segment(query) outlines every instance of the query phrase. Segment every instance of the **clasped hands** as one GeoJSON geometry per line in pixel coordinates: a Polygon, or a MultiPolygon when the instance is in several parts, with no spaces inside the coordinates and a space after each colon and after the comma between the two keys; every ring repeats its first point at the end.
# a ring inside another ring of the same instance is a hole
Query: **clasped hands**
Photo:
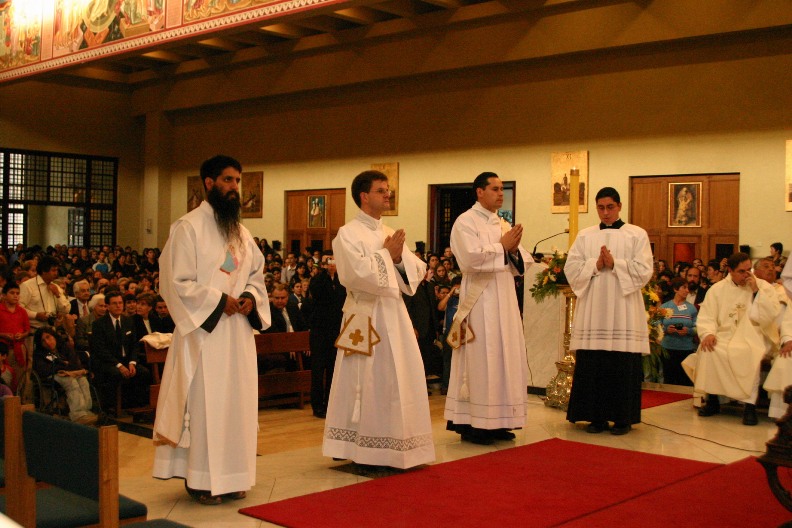
{"type": "Polygon", "coordinates": [[[127,366],[122,365],[118,367],[121,374],[124,378],[130,378],[136,376],[136,369],[135,364],[131,363],[127,366]]]}
{"type": "Polygon", "coordinates": [[[402,229],[398,229],[393,234],[386,237],[383,246],[389,253],[394,263],[397,264],[401,262],[402,258],[402,251],[405,243],[406,237],[405,231],[402,229]]]}
{"type": "Polygon", "coordinates": [[[614,266],[614,259],[607,246],[603,245],[601,248],[599,257],[596,264],[598,270],[602,270],[603,266],[612,270],[614,266]]]}
{"type": "Polygon", "coordinates": [[[226,315],[231,316],[238,313],[244,316],[248,316],[251,312],[253,308],[253,301],[248,298],[242,297],[238,299],[229,295],[226,300],[226,304],[223,310],[226,315]]]}
{"type": "Polygon", "coordinates": [[[508,231],[502,235],[500,241],[505,251],[512,254],[516,253],[523,233],[523,228],[521,224],[517,224],[508,231]]]}

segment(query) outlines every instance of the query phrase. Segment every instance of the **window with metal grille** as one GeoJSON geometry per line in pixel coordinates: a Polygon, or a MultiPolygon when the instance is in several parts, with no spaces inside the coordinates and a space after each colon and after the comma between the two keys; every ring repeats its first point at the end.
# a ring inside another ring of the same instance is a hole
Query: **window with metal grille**
{"type": "Polygon", "coordinates": [[[51,242],[86,247],[96,247],[102,245],[114,245],[116,232],[116,199],[118,159],[114,158],[20,150],[0,148],[0,198],[2,202],[2,221],[0,228],[3,244],[8,248],[20,243],[27,246],[42,244],[42,240],[32,240],[28,222],[47,222],[47,217],[33,218],[36,214],[29,212],[28,206],[68,206],[68,225],[51,227],[63,229],[63,239],[51,242]]]}

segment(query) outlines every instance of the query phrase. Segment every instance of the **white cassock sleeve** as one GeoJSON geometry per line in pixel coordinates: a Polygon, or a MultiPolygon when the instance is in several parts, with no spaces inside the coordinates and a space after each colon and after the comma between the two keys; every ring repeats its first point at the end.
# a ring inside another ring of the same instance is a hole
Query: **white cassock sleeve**
{"type": "Polygon", "coordinates": [[[402,254],[402,264],[407,280],[404,280],[393,261],[387,249],[383,248],[372,251],[366,247],[364,236],[360,236],[359,230],[352,228],[342,228],[333,241],[333,250],[340,281],[347,289],[364,292],[377,296],[399,298],[401,291],[411,296],[425,274],[426,265],[404,246],[402,254]]]}
{"type": "Polygon", "coordinates": [[[613,270],[616,274],[624,297],[636,291],[640,290],[646,285],[653,275],[653,258],[649,241],[648,236],[638,236],[630,239],[633,243],[633,248],[626,248],[626,253],[625,258],[614,258],[614,265],[613,270]]]}
{"type": "Polygon", "coordinates": [[[582,297],[586,294],[592,278],[598,273],[596,264],[599,256],[599,252],[595,257],[587,257],[585,254],[585,237],[578,236],[575,240],[571,248],[568,253],[564,268],[564,273],[570,286],[578,298],[582,297]]]}

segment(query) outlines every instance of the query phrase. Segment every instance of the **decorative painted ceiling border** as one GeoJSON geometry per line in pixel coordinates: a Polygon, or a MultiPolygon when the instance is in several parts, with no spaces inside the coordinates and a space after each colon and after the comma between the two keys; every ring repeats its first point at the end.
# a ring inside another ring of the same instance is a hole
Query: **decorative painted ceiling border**
{"type": "Polygon", "coordinates": [[[31,64],[14,68],[0,72],[0,82],[16,79],[34,74],[100,58],[125,52],[133,49],[144,48],[167,40],[183,38],[188,36],[211,32],[220,28],[227,28],[257,20],[266,20],[282,14],[313,8],[322,5],[331,5],[335,3],[342,3],[347,0],[288,0],[252,9],[184,25],[118,41],[51,59],[47,59],[31,64]]]}

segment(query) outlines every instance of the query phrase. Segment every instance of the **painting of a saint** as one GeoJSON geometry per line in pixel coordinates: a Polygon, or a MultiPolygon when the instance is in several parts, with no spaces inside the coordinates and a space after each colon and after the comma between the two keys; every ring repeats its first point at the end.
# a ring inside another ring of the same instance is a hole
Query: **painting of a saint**
{"type": "Polygon", "coordinates": [[[262,218],[262,189],[264,185],[264,173],[260,171],[256,172],[242,172],[242,189],[240,190],[242,203],[242,218],[262,218]]]}
{"type": "Polygon", "coordinates": [[[326,195],[310,195],[308,198],[308,228],[324,228],[326,225],[326,195]]]}
{"type": "Polygon", "coordinates": [[[187,180],[187,212],[191,211],[199,206],[204,199],[204,185],[200,176],[190,176],[187,180]]]}
{"type": "Polygon", "coordinates": [[[669,183],[669,227],[700,227],[700,201],[701,183],[669,183]]]}

